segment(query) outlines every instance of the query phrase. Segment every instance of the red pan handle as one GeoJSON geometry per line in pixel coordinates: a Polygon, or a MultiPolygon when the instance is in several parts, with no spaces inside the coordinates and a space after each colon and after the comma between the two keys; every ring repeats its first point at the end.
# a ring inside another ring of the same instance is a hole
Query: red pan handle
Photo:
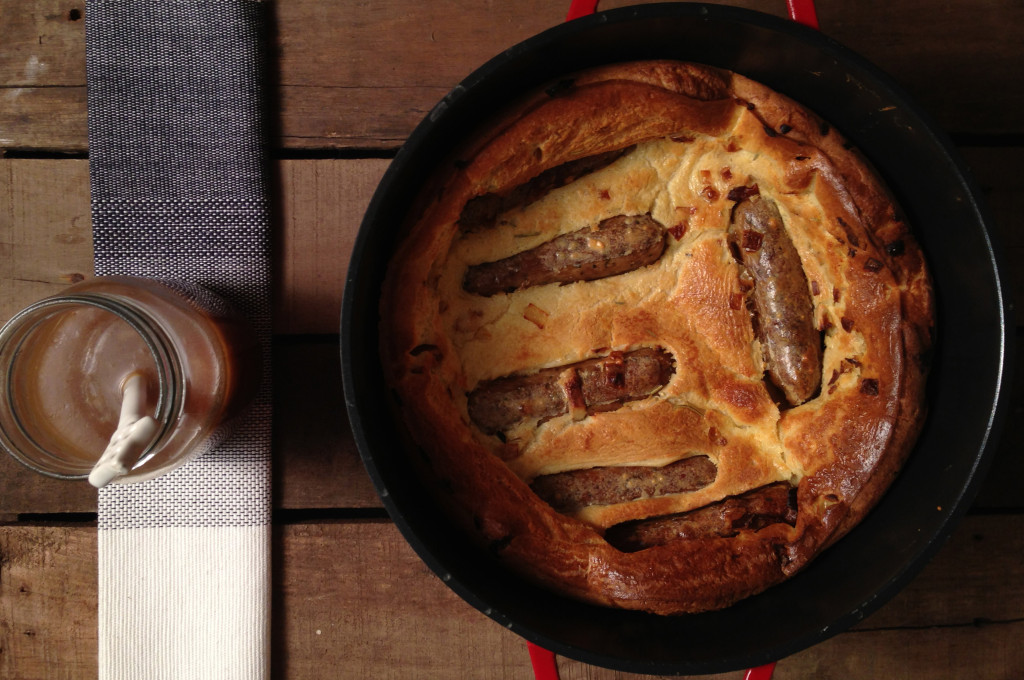
{"type": "Polygon", "coordinates": [[[790,18],[796,22],[817,30],[819,27],[814,0],[787,0],[787,7],[790,18]]]}
{"type": "MultiPolygon", "coordinates": [[[[819,28],[814,0],[786,0],[788,13],[792,20],[815,29],[819,28]]],[[[572,0],[566,19],[568,21],[594,13],[599,0],[572,0]]]]}
{"type": "Polygon", "coordinates": [[[574,19],[594,13],[597,8],[598,0],[571,0],[570,8],[567,14],[566,21],[570,21],[574,19]]]}
{"type": "MultiPolygon", "coordinates": [[[[531,642],[527,642],[530,657],[535,680],[560,680],[556,657],[554,653],[531,642]]],[[[744,680],[771,680],[775,669],[776,661],[767,664],[749,669],[745,673],[744,680]]]]}
{"type": "Polygon", "coordinates": [[[776,664],[776,662],[769,662],[771,663],[749,669],[744,676],[744,680],[771,680],[773,675],[776,664]]]}
{"type": "Polygon", "coordinates": [[[527,642],[530,657],[535,679],[538,680],[560,680],[559,672],[557,666],[556,655],[552,652],[537,645],[531,642],[527,642]]]}

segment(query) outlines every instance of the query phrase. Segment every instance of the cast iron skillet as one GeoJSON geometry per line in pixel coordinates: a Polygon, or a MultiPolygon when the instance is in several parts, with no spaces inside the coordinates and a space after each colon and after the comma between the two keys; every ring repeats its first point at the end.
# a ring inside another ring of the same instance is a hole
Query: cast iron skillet
{"type": "Polygon", "coordinates": [[[676,3],[630,7],[599,13],[557,26],[512,48],[482,66],[448,94],[416,128],[387,171],[365,214],[348,272],[342,310],[341,346],[346,404],[359,451],[386,508],[410,544],[439,577],[469,603],[533,643],[583,662],[631,672],[657,674],[719,673],[769,663],[821,641],[853,625],[893,596],[941,546],[972,500],[993,451],[1006,404],[1012,334],[1000,262],[974,188],[947,139],[889,78],[858,56],[812,29],[775,17],[736,8],[676,3]],[[451,530],[410,473],[402,428],[391,419],[377,351],[377,307],[384,271],[411,199],[439,158],[444,158],[465,132],[523,92],[576,70],[606,62],[665,57],[700,62],[737,71],[780,91],[818,112],[866,154],[894,191],[922,243],[935,280],[938,303],[937,343],[929,387],[930,415],[920,441],[898,480],[860,525],[793,579],[720,612],[668,618],[585,605],[538,589],[509,574],[451,530]]]}

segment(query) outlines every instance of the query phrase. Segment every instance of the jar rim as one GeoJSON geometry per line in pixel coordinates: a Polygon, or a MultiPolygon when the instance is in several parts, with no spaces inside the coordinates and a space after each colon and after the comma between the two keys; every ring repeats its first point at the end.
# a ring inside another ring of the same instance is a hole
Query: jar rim
{"type": "Polygon", "coordinates": [[[57,455],[39,444],[27,431],[16,412],[13,402],[13,368],[24,345],[40,325],[60,314],[87,306],[110,313],[129,325],[142,339],[155,363],[158,389],[155,417],[159,425],[157,432],[131,469],[138,469],[154,456],[158,445],[170,429],[183,401],[183,387],[181,360],[174,346],[164,331],[129,299],[107,293],[76,293],[55,295],[35,302],[14,315],[0,330],[0,447],[25,466],[43,475],[63,479],[86,479],[93,464],[82,463],[81,471],[70,472],[70,466],[57,455]],[[18,431],[8,432],[13,427],[18,431]]]}

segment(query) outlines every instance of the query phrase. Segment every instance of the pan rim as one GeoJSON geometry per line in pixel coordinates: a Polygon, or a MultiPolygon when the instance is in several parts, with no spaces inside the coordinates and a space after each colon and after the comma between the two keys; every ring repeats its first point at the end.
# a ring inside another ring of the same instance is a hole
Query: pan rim
{"type": "Polygon", "coordinates": [[[483,64],[446,95],[415,129],[386,172],[368,208],[357,237],[343,295],[341,334],[342,365],[346,404],[358,450],[382,502],[403,535],[423,561],[466,602],[525,639],[565,656],[604,667],[633,672],[667,674],[726,672],[777,660],[838,634],[878,609],[911,580],[947,540],[952,530],[966,512],[988,468],[1008,407],[1004,395],[1012,373],[1014,332],[1007,320],[1011,317],[1001,249],[997,247],[976,188],[948,138],[891,78],[856,54],[818,32],[778,17],[736,7],[687,3],[659,3],[608,10],[552,28],[522,42],[483,64]],[[358,296],[366,294],[368,283],[365,279],[373,232],[390,189],[399,181],[403,163],[427,142],[436,125],[477,88],[484,87],[500,73],[552,43],[604,27],[668,17],[681,17],[707,22],[742,22],[809,45],[873,77],[871,81],[907,105],[908,116],[921,121],[950,166],[957,170],[955,180],[961,184],[985,244],[986,272],[991,272],[998,313],[998,332],[991,339],[996,349],[992,403],[969,473],[952,504],[947,504],[932,530],[934,537],[900,566],[867,598],[863,598],[827,626],[807,630],[781,644],[750,648],[725,659],[701,660],[665,660],[623,659],[541,631],[501,608],[457,576],[449,563],[439,557],[423,538],[390,490],[386,474],[380,469],[364,419],[368,417],[361,404],[363,379],[358,370],[365,359],[352,356],[361,349],[356,337],[365,325],[365,301],[361,304],[358,296]]]}

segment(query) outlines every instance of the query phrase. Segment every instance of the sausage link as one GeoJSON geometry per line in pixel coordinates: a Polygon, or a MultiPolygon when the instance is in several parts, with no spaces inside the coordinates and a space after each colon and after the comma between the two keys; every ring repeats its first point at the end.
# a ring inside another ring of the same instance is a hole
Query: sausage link
{"type": "Polygon", "coordinates": [[[464,277],[463,287],[467,292],[489,297],[499,293],[510,292],[531,286],[593,280],[628,272],[657,261],[666,247],[665,228],[648,215],[627,216],[621,215],[604,220],[594,228],[588,227],[558,237],[536,247],[497,261],[471,266],[464,277]]]}
{"type": "Polygon", "coordinates": [[[821,335],[814,326],[813,305],[808,283],[798,254],[784,227],[782,216],[774,202],[758,194],[741,199],[735,206],[729,229],[729,240],[754,281],[752,296],[757,317],[758,332],[765,351],[765,360],[770,381],[781,390],[790,404],[798,405],[813,397],[820,387],[822,366],[821,335]]]}
{"type": "Polygon", "coordinates": [[[780,482],[753,490],[739,496],[731,497],[696,510],[675,515],[628,522],[611,527],[606,531],[605,540],[623,552],[632,552],[664,544],[676,539],[700,539],[735,536],[741,531],[756,531],[773,524],[795,525],[797,517],[793,488],[788,483],[780,482]]]}
{"type": "Polygon", "coordinates": [[[458,223],[461,229],[468,232],[482,231],[493,226],[499,215],[512,209],[528,205],[542,198],[552,191],[573,182],[582,177],[607,166],[633,150],[636,146],[630,146],[564,163],[547,170],[530,180],[514,188],[505,194],[487,193],[469,200],[463,208],[458,223]]]}
{"type": "Polygon", "coordinates": [[[507,431],[520,422],[530,419],[545,420],[581,409],[585,413],[612,410],[629,401],[645,398],[656,392],[667,383],[674,371],[674,363],[670,355],[659,349],[643,348],[628,353],[614,352],[607,356],[570,365],[545,369],[533,374],[509,376],[483,382],[468,395],[468,409],[470,418],[480,429],[489,434],[507,431]]]}
{"type": "Polygon", "coordinates": [[[559,512],[569,513],[591,505],[604,505],[632,501],[639,499],[695,491],[712,483],[717,475],[717,466],[706,456],[691,456],[665,466],[615,466],[588,468],[541,476],[533,480],[531,487],[536,494],[559,512]]]}

